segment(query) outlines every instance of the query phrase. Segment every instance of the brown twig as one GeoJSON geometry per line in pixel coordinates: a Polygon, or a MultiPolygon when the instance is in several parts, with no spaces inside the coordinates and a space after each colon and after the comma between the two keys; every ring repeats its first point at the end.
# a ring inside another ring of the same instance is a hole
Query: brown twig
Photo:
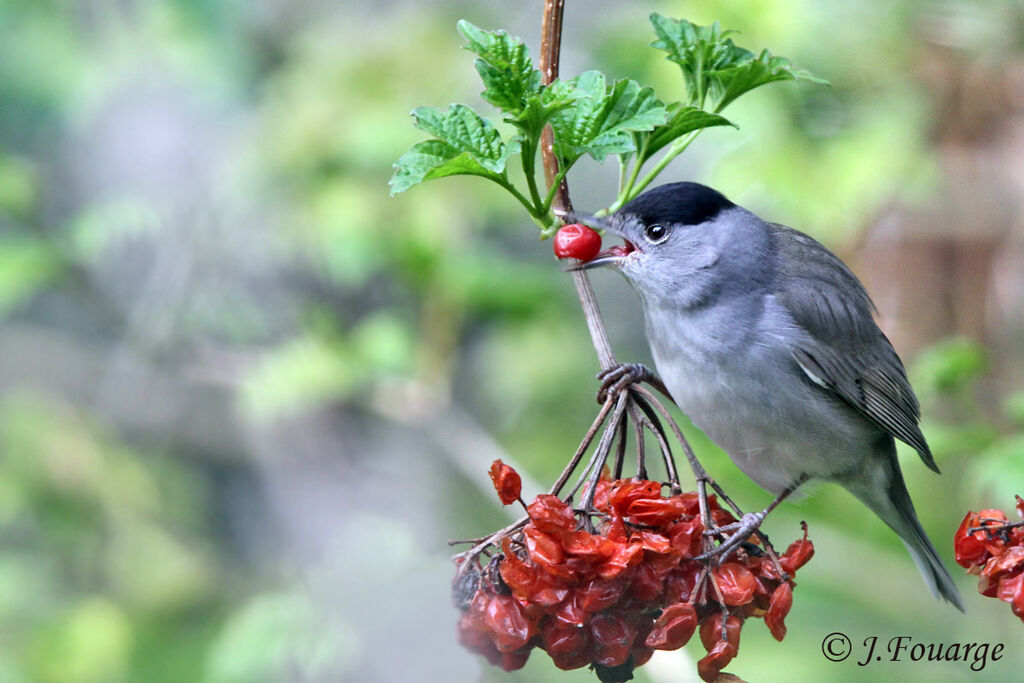
{"type": "MultiPolygon", "coordinates": [[[[597,356],[602,370],[609,369],[615,365],[614,355],[599,310],[596,298],[586,273],[582,271],[573,271],[572,275],[597,356]]],[[[543,84],[550,84],[558,77],[564,0],[546,0],[541,28],[541,50],[539,63],[543,84]]],[[[559,175],[559,164],[553,149],[553,131],[548,125],[543,132],[541,140],[541,154],[548,191],[559,175]]],[[[553,212],[562,218],[572,209],[567,182],[563,177],[552,201],[553,212]]]]}

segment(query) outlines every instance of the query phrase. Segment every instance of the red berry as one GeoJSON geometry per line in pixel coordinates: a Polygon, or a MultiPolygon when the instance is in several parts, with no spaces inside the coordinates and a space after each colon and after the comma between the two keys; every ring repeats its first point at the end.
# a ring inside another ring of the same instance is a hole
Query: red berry
{"type": "Polygon", "coordinates": [[[553,241],[553,249],[556,256],[561,259],[566,258],[575,258],[581,261],[590,261],[597,255],[601,247],[601,237],[592,229],[581,224],[571,224],[562,227],[557,232],[553,241]]]}
{"type": "Polygon", "coordinates": [[[712,574],[717,582],[725,604],[731,606],[744,605],[752,600],[756,589],[756,577],[745,567],[735,562],[727,562],[712,570],[712,574]]]}
{"type": "MultiPolygon", "coordinates": [[[[648,660],[655,649],[674,650],[689,642],[697,629],[708,654],[698,663],[698,674],[712,681],[737,653],[744,619],[762,617],[775,638],[785,635],[784,620],[792,603],[792,584],[783,582],[770,557],[744,554],[711,570],[691,559],[702,551],[704,531],[696,492],[664,496],[662,483],[635,478],[612,480],[606,472],[597,483],[594,500],[598,519],[584,528],[571,504],[553,495],[539,494],[527,508],[529,518],[520,529],[502,537],[500,553],[484,571],[476,570],[458,627],[460,640],[467,648],[508,671],[522,667],[534,646],[546,650],[556,667],[568,670],[586,666],[635,668],[648,660]]],[[[1010,603],[1013,613],[1024,620],[1024,543],[1004,540],[1006,535],[960,531],[957,538],[984,536],[984,570],[978,566],[988,592],[1010,603]],[[1002,545],[994,550],[995,537],[1002,545]]],[[[497,460],[491,468],[497,491],[505,498],[518,497],[520,484],[513,470],[497,460]]],[[[805,538],[792,544],[781,560],[789,573],[797,570],[814,552],[805,530],[805,538]]],[[[719,525],[734,519],[710,496],[707,508],[719,525]]],[[[994,510],[984,514],[1001,521],[994,510]]]]}
{"type": "Polygon", "coordinates": [[[764,618],[765,622],[772,634],[777,640],[782,641],[787,631],[784,621],[792,605],[792,584],[786,582],[778,586],[772,595],[769,608],[764,618]]]}
{"type": "Polygon", "coordinates": [[[787,550],[780,559],[780,564],[785,572],[790,575],[794,575],[796,571],[810,560],[814,553],[814,547],[812,542],[807,539],[807,531],[805,526],[803,539],[791,543],[787,550]]]}
{"type": "Polygon", "coordinates": [[[497,459],[492,464],[489,471],[490,477],[502,503],[508,505],[516,501],[521,496],[521,479],[518,473],[510,466],[503,463],[501,459],[497,459]]]}
{"type": "MultiPolygon", "coordinates": [[[[702,644],[707,651],[711,652],[715,646],[722,638],[722,614],[719,610],[707,618],[701,621],[699,631],[702,644]]],[[[727,641],[738,651],[743,620],[731,614],[725,620],[726,627],[725,632],[727,641]]]]}
{"type": "Polygon", "coordinates": [[[718,679],[722,669],[729,664],[736,655],[736,649],[732,644],[725,641],[718,641],[705,657],[698,661],[698,673],[704,681],[712,682],[718,679]]]}
{"type": "Polygon", "coordinates": [[[686,644],[695,632],[699,620],[692,604],[684,602],[670,605],[662,613],[654,623],[654,627],[646,639],[646,645],[653,648],[667,650],[675,650],[686,644]]]}
{"type": "Polygon", "coordinates": [[[562,531],[573,531],[576,527],[576,521],[573,510],[563,501],[556,496],[548,494],[541,494],[528,506],[527,511],[534,527],[545,532],[556,533],[562,531]]]}

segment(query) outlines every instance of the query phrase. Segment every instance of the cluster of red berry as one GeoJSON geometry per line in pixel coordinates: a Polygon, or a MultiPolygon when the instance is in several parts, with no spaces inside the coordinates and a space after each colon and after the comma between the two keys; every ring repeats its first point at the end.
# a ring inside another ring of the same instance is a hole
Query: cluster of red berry
{"type": "MultiPolygon", "coordinates": [[[[529,518],[520,535],[507,536],[486,568],[475,559],[459,573],[455,595],[464,611],[457,627],[462,645],[509,671],[524,665],[533,647],[544,649],[559,668],[569,670],[592,664],[602,681],[624,681],[658,649],[674,650],[686,644],[699,626],[701,640],[708,654],[697,663],[700,676],[712,682],[737,653],[741,626],[748,617],[763,617],[773,636],[781,641],[786,632],[784,619],[792,603],[792,575],[813,556],[813,545],[806,537],[790,545],[777,563],[755,544],[744,543],[726,563],[694,559],[704,552],[704,531],[697,492],[663,496],[661,483],[635,479],[611,480],[605,476],[597,485],[591,515],[576,511],[555,495],[539,495],[527,508],[529,518]]],[[[503,501],[519,499],[518,481],[499,460],[492,468],[492,478],[503,501]]],[[[737,521],[710,496],[708,500],[710,516],[718,528],[737,521]]]]}
{"type": "MultiPolygon", "coordinates": [[[[979,592],[983,595],[996,598],[1009,603],[1014,614],[1024,621],[1024,522],[1009,522],[1005,513],[1000,510],[989,509],[978,512],[968,512],[956,532],[954,540],[955,557],[957,562],[972,574],[979,575],[979,592]]],[[[1019,515],[1024,518],[1024,499],[1017,495],[1016,509],[1019,515]]]]}

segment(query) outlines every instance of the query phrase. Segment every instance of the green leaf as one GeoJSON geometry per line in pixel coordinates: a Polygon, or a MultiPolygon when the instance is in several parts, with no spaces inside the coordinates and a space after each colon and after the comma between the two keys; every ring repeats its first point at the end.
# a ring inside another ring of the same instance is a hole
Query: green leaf
{"type": "Polygon", "coordinates": [[[414,110],[413,115],[417,127],[444,141],[461,152],[467,152],[486,169],[495,173],[503,172],[510,154],[514,152],[513,145],[505,145],[500,134],[488,120],[482,118],[472,109],[466,105],[454,104],[445,111],[430,107],[422,107],[414,110]]]}
{"type": "Polygon", "coordinates": [[[485,31],[462,19],[458,24],[458,30],[469,42],[465,48],[481,57],[474,64],[485,86],[481,98],[506,112],[518,113],[523,111],[531,97],[537,95],[541,89],[541,72],[534,68],[525,44],[517,38],[512,37],[503,31],[485,31]]]}
{"type": "Polygon", "coordinates": [[[787,58],[772,56],[768,50],[764,50],[758,58],[731,68],[710,72],[708,76],[709,84],[708,91],[710,100],[714,103],[714,110],[719,111],[740,96],[762,85],[776,81],[791,80],[804,80],[827,85],[828,81],[817,77],[802,69],[795,67],[787,58]]]}
{"type": "Polygon", "coordinates": [[[634,81],[626,79],[618,81],[611,87],[607,87],[604,75],[596,71],[587,71],[569,82],[583,95],[568,107],[556,113],[552,118],[555,152],[563,165],[572,165],[582,154],[589,154],[601,163],[608,154],[634,151],[633,132],[648,131],[667,121],[669,115],[665,106],[655,95],[651,87],[642,87],[634,81]]]}
{"type": "Polygon", "coordinates": [[[695,106],[684,106],[674,102],[668,109],[671,118],[664,124],[658,126],[649,132],[633,133],[636,149],[640,150],[638,163],[642,165],[664,147],[680,137],[693,131],[710,127],[727,125],[737,127],[731,121],[719,115],[706,112],[695,106]]]}
{"type": "Polygon", "coordinates": [[[521,131],[527,140],[536,140],[545,126],[556,113],[571,106],[576,100],[584,95],[571,84],[562,80],[557,80],[548,86],[542,88],[540,92],[527,98],[522,110],[505,118],[506,121],[514,125],[521,131]]]}
{"type": "Polygon", "coordinates": [[[472,158],[470,154],[458,150],[441,140],[428,140],[416,144],[394,163],[395,172],[389,181],[391,196],[401,193],[418,184],[427,180],[455,175],[476,175],[494,180],[500,176],[489,171],[472,158]]]}
{"type": "Polygon", "coordinates": [[[394,164],[395,172],[389,182],[392,196],[426,180],[454,175],[475,175],[501,182],[509,156],[519,150],[519,140],[506,144],[492,124],[465,105],[454,104],[446,111],[424,107],[412,112],[417,127],[435,136],[437,139],[424,141],[415,145],[394,164]]]}
{"type": "Polygon", "coordinates": [[[763,84],[781,80],[806,80],[823,84],[827,82],[793,66],[788,59],[772,56],[766,49],[756,58],[753,52],[736,45],[730,37],[735,32],[721,29],[717,21],[709,26],[700,26],[683,19],[671,19],[655,13],[650,18],[658,39],[651,45],[666,52],[668,60],[679,65],[684,75],[689,102],[703,108],[718,111],[741,95],[763,84]]]}
{"type": "Polygon", "coordinates": [[[689,102],[701,107],[707,91],[707,72],[727,69],[753,59],[753,53],[736,45],[728,36],[735,32],[721,29],[718,21],[709,26],[700,26],[683,19],[673,19],[654,13],[649,17],[659,39],[652,43],[653,47],[667,52],[667,59],[679,65],[684,74],[689,102]]]}

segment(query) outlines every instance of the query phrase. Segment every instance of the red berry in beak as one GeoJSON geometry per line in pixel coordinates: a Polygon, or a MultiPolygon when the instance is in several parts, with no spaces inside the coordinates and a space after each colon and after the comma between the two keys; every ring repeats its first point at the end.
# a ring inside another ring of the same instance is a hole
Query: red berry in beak
{"type": "Polygon", "coordinates": [[[561,227],[557,232],[553,241],[553,249],[556,256],[561,259],[566,258],[575,258],[584,262],[592,260],[599,252],[601,247],[601,238],[599,234],[587,226],[580,224],[572,224],[561,227]]]}

